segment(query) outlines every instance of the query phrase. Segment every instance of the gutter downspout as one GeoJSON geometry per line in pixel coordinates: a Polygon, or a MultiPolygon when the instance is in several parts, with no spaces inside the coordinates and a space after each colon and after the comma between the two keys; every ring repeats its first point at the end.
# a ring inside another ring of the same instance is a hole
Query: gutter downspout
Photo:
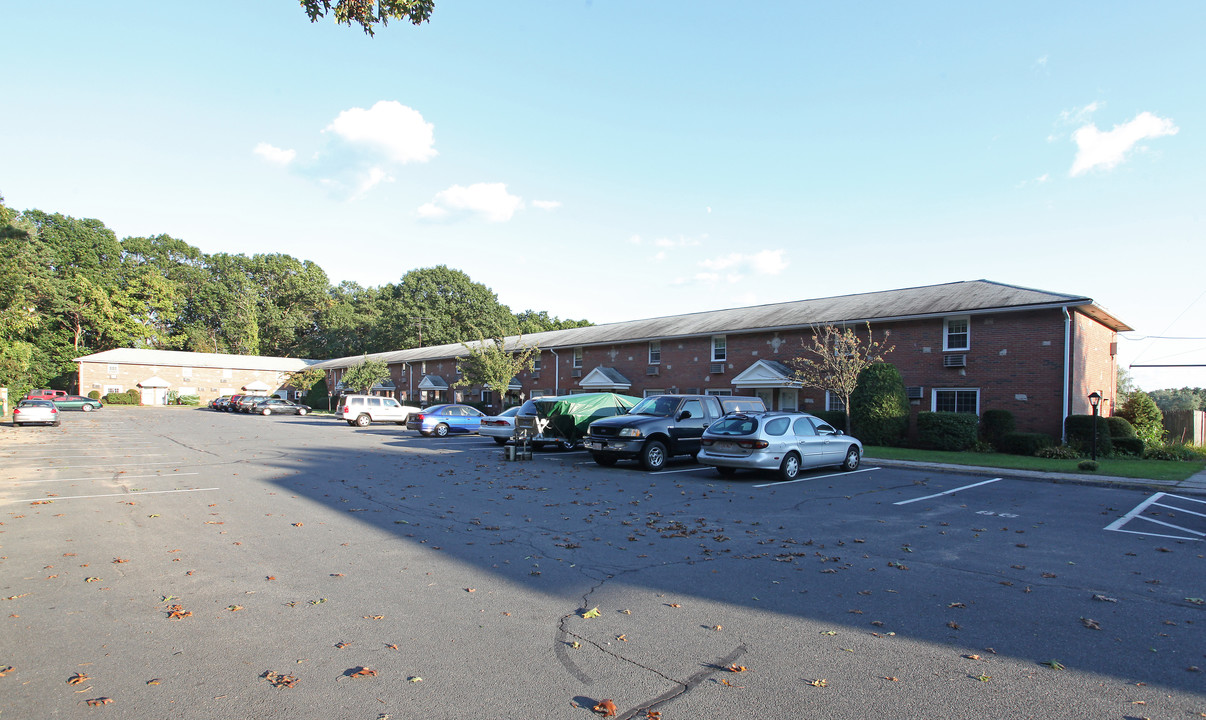
{"type": "Polygon", "coordinates": [[[1066,428],[1066,421],[1070,413],[1069,409],[1071,374],[1071,317],[1067,307],[1063,305],[1062,310],[1064,318],[1064,366],[1062,415],[1061,420],[1061,443],[1065,445],[1067,441],[1066,428]]]}
{"type": "Polygon", "coordinates": [[[555,361],[555,373],[554,377],[555,383],[555,396],[560,396],[559,387],[559,356],[557,352],[550,348],[549,351],[554,355],[555,361]]]}
{"type": "Polygon", "coordinates": [[[410,362],[403,362],[404,367],[406,368],[407,390],[407,397],[406,399],[408,404],[412,402],[413,394],[412,370],[410,362]]]}

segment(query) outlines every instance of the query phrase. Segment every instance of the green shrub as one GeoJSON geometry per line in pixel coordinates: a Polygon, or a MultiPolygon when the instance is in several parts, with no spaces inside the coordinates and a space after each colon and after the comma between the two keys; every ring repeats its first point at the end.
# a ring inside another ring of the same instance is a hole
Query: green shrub
{"type": "Polygon", "coordinates": [[[1096,471],[1100,465],[1096,461],[1092,460],[1082,460],[1077,466],[1079,470],[1086,471],[1096,471]]]}
{"type": "Polygon", "coordinates": [[[137,405],[141,405],[141,391],[136,388],[130,388],[124,393],[129,401],[125,404],[137,405]]]}
{"type": "Polygon", "coordinates": [[[1034,455],[1038,457],[1050,459],[1077,459],[1083,456],[1075,449],[1066,445],[1060,445],[1040,448],[1034,455]]]}
{"type": "Polygon", "coordinates": [[[1144,392],[1138,391],[1131,394],[1127,399],[1118,409],[1115,414],[1127,420],[1133,425],[1137,436],[1149,444],[1159,443],[1163,438],[1164,433],[1163,424],[1163,415],[1159,408],[1149,395],[1144,392]]]}
{"type": "Polygon", "coordinates": [[[980,437],[999,449],[1003,449],[1003,439],[1006,434],[1013,432],[1016,428],[1016,422],[1013,413],[1007,410],[991,409],[983,412],[980,419],[980,437]]]}
{"type": "Polygon", "coordinates": [[[939,450],[954,451],[966,450],[975,444],[977,437],[978,418],[975,414],[947,412],[921,412],[918,417],[918,433],[920,442],[925,446],[932,447],[939,450]]]}
{"type": "Polygon", "coordinates": [[[860,372],[855,389],[850,398],[850,411],[853,434],[865,444],[890,446],[899,445],[907,433],[910,409],[902,377],[898,369],[890,363],[876,363],[865,368],[860,372]]]}
{"type": "Polygon", "coordinates": [[[1129,421],[1122,417],[1118,416],[1112,416],[1105,419],[1111,439],[1126,438],[1137,438],[1138,436],[1133,425],[1129,421]]]}
{"type": "Polygon", "coordinates": [[[176,402],[181,405],[190,406],[196,406],[200,404],[200,397],[197,395],[178,395],[176,398],[176,402]]]}
{"type": "MultiPolygon", "coordinates": [[[[1065,422],[1065,431],[1068,444],[1089,455],[1093,444],[1093,425],[1094,417],[1090,415],[1069,415],[1065,422]]],[[[1108,425],[1104,418],[1097,417],[1097,456],[1109,456],[1113,450],[1108,425]]]]}
{"type": "Polygon", "coordinates": [[[969,450],[971,452],[985,454],[989,454],[997,452],[997,448],[989,442],[978,439],[969,450]]]}
{"type": "Polygon", "coordinates": [[[99,400],[101,396],[100,392],[96,390],[92,390],[87,393],[87,397],[94,400],[99,400]]]}
{"type": "Polygon", "coordinates": [[[1054,447],[1054,442],[1048,434],[1040,433],[1007,432],[1002,436],[1000,448],[1005,453],[1028,456],[1036,455],[1041,449],[1054,447]]]}
{"type": "MultiPolygon", "coordinates": [[[[328,407],[328,402],[331,398],[328,395],[328,388],[325,379],[319,381],[308,390],[303,398],[302,403],[315,409],[328,407]]],[[[402,404],[411,404],[404,401],[402,404]]]]}
{"type": "Polygon", "coordinates": [[[1204,455],[1194,446],[1178,442],[1169,442],[1146,446],[1143,453],[1143,458],[1153,460],[1177,461],[1200,460],[1204,455]]]}
{"type": "Polygon", "coordinates": [[[832,426],[840,431],[844,432],[846,427],[846,413],[841,411],[831,411],[822,410],[809,413],[832,426]]]}
{"type": "Polygon", "coordinates": [[[118,405],[125,405],[138,404],[138,400],[134,400],[132,401],[128,393],[111,393],[104,396],[102,400],[103,404],[118,405]]]}
{"type": "Polygon", "coordinates": [[[1145,445],[1142,439],[1135,437],[1115,437],[1111,439],[1114,453],[1117,455],[1126,455],[1138,457],[1142,457],[1144,453],[1145,445]]]}

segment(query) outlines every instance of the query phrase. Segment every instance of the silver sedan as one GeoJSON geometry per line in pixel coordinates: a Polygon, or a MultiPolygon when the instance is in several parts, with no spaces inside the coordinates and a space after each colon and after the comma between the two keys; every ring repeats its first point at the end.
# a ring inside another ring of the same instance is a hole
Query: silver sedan
{"type": "Polygon", "coordinates": [[[863,450],[861,442],[855,438],[844,434],[815,416],[796,412],[733,413],[713,423],[703,434],[697,459],[699,463],[716,467],[721,475],[732,475],[737,469],[776,470],[782,480],[794,480],[803,469],[832,466],[849,472],[858,468],[863,450]]]}
{"type": "Polygon", "coordinates": [[[13,415],[12,420],[14,425],[37,424],[60,425],[60,412],[53,402],[48,400],[27,399],[20,401],[17,407],[13,409],[13,415]]]}

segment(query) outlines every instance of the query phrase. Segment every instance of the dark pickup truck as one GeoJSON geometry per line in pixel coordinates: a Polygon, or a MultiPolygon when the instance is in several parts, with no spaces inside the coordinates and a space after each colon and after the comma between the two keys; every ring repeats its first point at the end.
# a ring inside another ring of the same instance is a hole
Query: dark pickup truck
{"type": "Polygon", "coordinates": [[[707,427],[727,413],[765,411],[764,403],[757,397],[698,395],[659,395],[646,398],[626,414],[602,419],[591,423],[583,444],[598,465],[609,467],[621,459],[636,459],[649,471],[661,470],[669,458],[676,455],[693,455],[700,450],[700,438],[707,427]]]}

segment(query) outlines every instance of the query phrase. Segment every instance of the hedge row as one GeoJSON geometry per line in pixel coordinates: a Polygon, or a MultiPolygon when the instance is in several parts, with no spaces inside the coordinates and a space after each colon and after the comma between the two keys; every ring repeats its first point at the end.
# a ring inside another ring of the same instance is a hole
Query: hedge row
{"type": "Polygon", "coordinates": [[[979,419],[975,414],[950,412],[921,412],[918,416],[918,429],[919,439],[923,445],[939,450],[960,451],[973,447],[977,440],[979,419]]]}

